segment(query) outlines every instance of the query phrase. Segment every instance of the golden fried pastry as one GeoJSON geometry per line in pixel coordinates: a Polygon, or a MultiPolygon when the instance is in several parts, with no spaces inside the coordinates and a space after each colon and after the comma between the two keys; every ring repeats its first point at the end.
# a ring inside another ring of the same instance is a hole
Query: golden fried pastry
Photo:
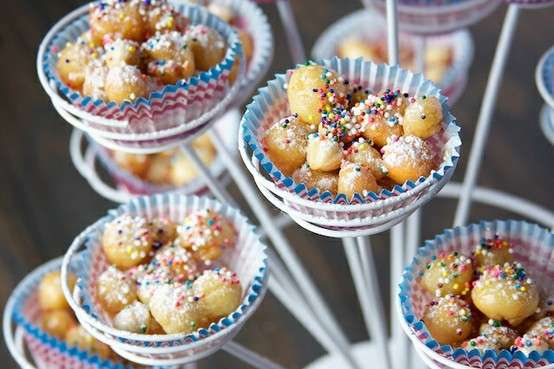
{"type": "Polygon", "coordinates": [[[327,172],[338,170],[341,166],[343,151],[339,141],[335,138],[323,136],[318,133],[316,133],[309,135],[308,142],[306,160],[307,164],[313,169],[327,172]]]}
{"type": "Polygon", "coordinates": [[[328,191],[333,194],[337,194],[338,184],[338,172],[325,172],[316,170],[312,170],[306,163],[303,166],[293,172],[292,177],[295,182],[305,184],[308,190],[314,188],[318,188],[322,192],[328,191]]]}
{"type": "Polygon", "coordinates": [[[388,170],[384,164],[380,154],[378,150],[374,148],[371,144],[362,138],[357,141],[352,143],[352,144],[347,151],[345,159],[353,163],[365,166],[370,170],[375,179],[379,180],[384,176],[388,174],[388,170]]]}
{"type": "Polygon", "coordinates": [[[294,116],[283,119],[275,124],[265,132],[262,141],[264,149],[271,160],[279,169],[284,175],[289,176],[306,161],[308,138],[307,139],[308,132],[304,126],[294,116]]]}
{"type": "Polygon", "coordinates": [[[426,310],[423,319],[433,338],[442,344],[457,345],[467,338],[471,333],[473,329],[473,321],[470,304],[458,296],[451,295],[447,295],[431,302],[426,310]]]}
{"type": "Polygon", "coordinates": [[[226,43],[222,36],[214,29],[203,25],[196,25],[189,28],[185,34],[194,54],[194,61],[197,69],[204,71],[206,71],[215,66],[222,61],[226,53],[226,43]]]}
{"type": "Polygon", "coordinates": [[[338,184],[338,192],[346,195],[348,199],[351,199],[354,194],[358,193],[364,195],[368,192],[379,192],[379,187],[370,169],[366,166],[344,161],[341,166],[339,173],[338,184]]]}
{"type": "Polygon", "coordinates": [[[432,257],[432,261],[426,265],[421,281],[424,288],[435,296],[456,295],[465,295],[469,293],[473,276],[473,268],[471,259],[456,252],[432,257]]]}
{"type": "Polygon", "coordinates": [[[403,122],[403,130],[406,135],[413,135],[423,139],[429,138],[441,130],[443,118],[442,107],[439,101],[436,97],[429,97],[423,96],[420,98],[413,99],[413,101],[409,103],[405,111],[403,122]]]}
{"type": "Polygon", "coordinates": [[[485,266],[504,265],[504,263],[512,261],[512,249],[509,242],[498,238],[492,239],[484,239],[475,247],[474,256],[477,266],[481,267],[485,266]]]}
{"type": "Polygon", "coordinates": [[[94,59],[97,52],[96,48],[91,43],[89,40],[89,35],[86,33],[79,37],[76,41],[67,43],[63,49],[57,55],[58,59],[56,63],[56,69],[61,80],[69,87],[76,90],[80,90],[82,87],[85,80],[85,73],[87,65],[94,59]]]}
{"type": "MultiPolygon", "coordinates": [[[[69,305],[67,302],[63,293],[60,276],[60,272],[54,271],[46,274],[42,279],[38,287],[38,301],[41,309],[45,310],[69,309],[69,305]]],[[[73,291],[76,282],[76,278],[72,273],[68,273],[68,286],[70,291],[73,291]]]]}
{"type": "Polygon", "coordinates": [[[116,39],[121,38],[139,42],[144,39],[146,28],[141,9],[141,2],[137,1],[126,1],[110,0],[96,3],[90,7],[89,18],[92,40],[97,45],[104,45],[116,39]]]}
{"type": "Polygon", "coordinates": [[[68,345],[73,347],[77,347],[101,358],[105,359],[109,357],[111,353],[109,346],[97,340],[89,334],[86,331],[81,325],[76,325],[67,331],[65,338],[68,345]]]}
{"type": "Polygon", "coordinates": [[[107,100],[117,103],[121,103],[125,101],[132,101],[141,97],[147,97],[150,92],[150,86],[148,78],[136,66],[126,65],[122,65],[109,68],[109,69],[106,75],[104,89],[107,100]]]}
{"type": "Polygon", "coordinates": [[[240,304],[242,297],[242,290],[240,282],[235,273],[225,268],[220,268],[212,270],[207,270],[194,281],[193,286],[195,296],[198,296],[202,309],[210,321],[216,321],[232,313],[240,304]]]}
{"type": "Polygon", "coordinates": [[[383,161],[388,170],[388,176],[401,185],[408,180],[415,181],[421,177],[427,177],[430,173],[433,167],[433,162],[434,156],[432,151],[426,142],[416,136],[403,136],[383,147],[383,161]]]}
{"type": "Polygon", "coordinates": [[[45,332],[59,339],[64,339],[67,331],[71,328],[77,324],[72,314],[66,309],[58,309],[56,310],[51,310],[44,312],[42,316],[41,327],[45,332]]]}
{"type": "Polygon", "coordinates": [[[111,314],[116,314],[135,301],[137,297],[135,283],[127,274],[118,270],[115,267],[111,266],[99,275],[97,282],[96,291],[99,302],[104,310],[111,314]]]}

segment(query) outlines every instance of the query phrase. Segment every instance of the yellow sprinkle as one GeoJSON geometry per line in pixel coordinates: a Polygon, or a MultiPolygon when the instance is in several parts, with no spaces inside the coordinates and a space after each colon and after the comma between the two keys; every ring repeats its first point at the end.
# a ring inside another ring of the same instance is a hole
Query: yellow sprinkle
{"type": "Polygon", "coordinates": [[[453,285],[453,288],[457,290],[458,288],[459,290],[459,286],[457,283],[453,285]]]}

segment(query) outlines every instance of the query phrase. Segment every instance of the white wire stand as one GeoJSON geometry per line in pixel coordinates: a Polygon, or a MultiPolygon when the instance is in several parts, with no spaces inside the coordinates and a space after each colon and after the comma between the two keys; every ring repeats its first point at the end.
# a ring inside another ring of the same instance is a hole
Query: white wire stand
{"type": "Polygon", "coordinates": [[[305,51],[302,41],[290,2],[290,0],[275,0],[276,5],[286,37],[293,63],[294,64],[300,64],[304,62],[306,58],[305,51]]]}

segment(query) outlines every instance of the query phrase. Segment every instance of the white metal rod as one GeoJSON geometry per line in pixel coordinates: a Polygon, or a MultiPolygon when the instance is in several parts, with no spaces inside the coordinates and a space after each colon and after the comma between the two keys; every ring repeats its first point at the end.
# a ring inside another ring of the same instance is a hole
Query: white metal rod
{"type": "Polygon", "coordinates": [[[191,143],[181,145],[181,149],[193,163],[198,171],[199,171],[209,189],[221,202],[230,204],[232,206],[237,207],[236,203],[233,199],[219,182],[217,178],[213,177],[209,169],[202,161],[194,149],[191,145],[191,143]]]}
{"type": "Polygon", "coordinates": [[[209,132],[221,159],[243,195],[247,200],[252,210],[255,214],[261,225],[265,230],[268,237],[287,266],[298,285],[302,291],[315,314],[333,337],[336,344],[341,350],[347,361],[355,363],[352,355],[349,349],[349,343],[345,335],[335,319],[325,301],[322,297],[286,238],[284,236],[282,232],[276,225],[272,216],[260,200],[260,198],[255,188],[244,173],[238,163],[231,154],[217,131],[212,129],[209,132]]]}
{"type": "Polygon", "coordinates": [[[190,362],[192,363],[188,363],[183,365],[183,369],[198,369],[198,366],[196,362],[190,362]]]}
{"type": "Polygon", "coordinates": [[[424,75],[425,75],[425,71],[426,63],[425,65],[426,57],[427,45],[427,41],[425,36],[414,36],[414,43],[415,71],[424,75]]]}
{"type": "Polygon", "coordinates": [[[304,48],[291,5],[289,0],[277,0],[276,4],[286,36],[292,59],[294,64],[300,64],[305,62],[306,58],[304,48]]]}
{"type": "Polygon", "coordinates": [[[379,280],[376,271],[376,265],[373,254],[372,247],[370,243],[369,237],[356,237],[359,259],[359,264],[367,266],[367,273],[363,274],[365,282],[369,305],[373,307],[373,313],[369,317],[373,330],[372,334],[380,350],[383,354],[385,359],[385,364],[387,368],[393,368],[391,357],[388,344],[388,338],[386,321],[383,304],[383,300],[379,286],[379,280]]]}
{"type": "Polygon", "coordinates": [[[519,7],[514,4],[510,4],[506,14],[497,46],[483,98],[475,133],[464,178],[463,188],[456,211],[454,222],[455,226],[463,225],[467,222],[470,209],[473,192],[476,183],[481,161],[483,155],[494,110],[507,59],[517,25],[519,11],[519,7]]]}
{"type": "Polygon", "coordinates": [[[391,358],[388,347],[388,336],[385,324],[386,320],[382,306],[382,300],[377,283],[377,276],[375,272],[375,266],[371,249],[365,254],[365,249],[370,248],[369,243],[363,241],[368,238],[362,237],[357,237],[358,245],[354,238],[343,238],[343,244],[363,315],[367,330],[371,337],[378,347],[384,358],[385,368],[392,368],[391,358]],[[362,265],[367,266],[368,274],[365,274],[362,265]],[[362,250],[364,248],[365,257],[362,257],[362,250]]]}
{"type": "Polygon", "coordinates": [[[405,264],[409,263],[413,258],[419,245],[420,239],[421,215],[422,208],[420,208],[413,213],[407,220],[406,243],[404,259],[405,264]]]}
{"type": "Polygon", "coordinates": [[[404,247],[405,223],[403,222],[396,225],[391,229],[390,236],[390,245],[391,243],[390,252],[390,303],[391,325],[391,332],[392,340],[397,347],[399,347],[400,357],[400,364],[399,368],[408,368],[409,364],[408,360],[409,356],[408,354],[410,346],[407,338],[403,333],[402,329],[396,317],[395,302],[396,304],[398,286],[404,265],[404,247]]]}
{"type": "Polygon", "coordinates": [[[222,347],[223,350],[239,359],[252,366],[259,369],[284,369],[284,367],[256,353],[237,343],[233,341],[230,341],[222,347]]]}
{"type": "Polygon", "coordinates": [[[399,63],[398,56],[399,47],[398,30],[397,0],[386,0],[386,7],[387,29],[388,62],[391,65],[396,65],[399,63]]]}

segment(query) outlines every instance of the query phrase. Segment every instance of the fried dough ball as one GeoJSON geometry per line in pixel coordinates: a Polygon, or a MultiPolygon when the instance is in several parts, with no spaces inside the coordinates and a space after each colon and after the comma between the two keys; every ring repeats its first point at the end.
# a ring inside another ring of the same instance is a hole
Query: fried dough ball
{"type": "Polygon", "coordinates": [[[501,322],[492,319],[488,319],[490,320],[486,323],[481,324],[479,331],[480,335],[486,337],[492,341],[498,349],[509,349],[513,344],[515,340],[518,336],[518,333],[513,329],[509,327],[501,325],[501,322]]]}
{"type": "Polygon", "coordinates": [[[287,92],[288,100],[291,112],[296,113],[302,122],[309,126],[313,126],[317,127],[322,117],[322,112],[329,113],[332,109],[333,105],[339,104],[346,105],[346,86],[342,78],[337,77],[335,73],[319,65],[309,65],[307,66],[302,66],[293,71],[288,83],[287,92]]]}
{"type": "Polygon", "coordinates": [[[148,306],[140,302],[136,301],[131,304],[123,308],[120,312],[116,314],[113,320],[114,328],[134,333],[146,334],[150,332],[150,327],[154,320],[151,316],[148,306]]]}
{"type": "Polygon", "coordinates": [[[76,322],[72,314],[66,309],[58,309],[44,312],[42,316],[41,327],[44,331],[50,335],[60,339],[64,339],[67,331],[76,324],[76,322]]]}
{"type": "Polygon", "coordinates": [[[86,351],[94,355],[97,355],[101,358],[105,359],[110,357],[111,351],[109,347],[105,344],[97,340],[88,333],[86,331],[81,325],[76,325],[67,331],[65,338],[68,345],[72,347],[77,347],[82,350],[86,351]]]}
{"type": "Polygon", "coordinates": [[[206,71],[215,66],[222,61],[226,53],[226,43],[222,36],[214,29],[204,25],[197,25],[190,27],[185,35],[186,36],[194,54],[194,61],[197,69],[204,71],[206,71]]]}
{"type": "Polygon", "coordinates": [[[231,23],[233,19],[234,19],[236,15],[234,11],[229,7],[215,2],[211,2],[207,7],[208,11],[213,14],[220,18],[225,22],[227,23],[231,23]]]}
{"type": "Polygon", "coordinates": [[[442,107],[439,101],[436,97],[429,97],[423,96],[416,99],[408,105],[404,114],[403,125],[404,133],[407,135],[413,135],[425,139],[430,137],[439,132],[442,126],[443,115],[442,112],[442,107]]]}
{"type": "Polygon", "coordinates": [[[265,132],[262,139],[263,147],[270,159],[279,169],[284,175],[289,176],[306,161],[306,148],[308,144],[308,132],[304,126],[295,117],[289,117],[283,119],[275,124],[265,132]]]}
{"type": "Polygon", "coordinates": [[[477,350],[483,355],[487,350],[492,350],[496,351],[501,350],[506,347],[502,346],[500,341],[492,336],[480,335],[476,337],[463,342],[461,345],[461,347],[468,351],[477,350]]]}
{"type": "Polygon", "coordinates": [[[388,176],[400,185],[409,180],[415,181],[421,177],[427,177],[430,173],[434,166],[433,162],[434,156],[432,151],[426,142],[416,136],[403,136],[383,147],[383,161],[388,170],[388,176]]]}
{"type": "Polygon", "coordinates": [[[365,60],[374,61],[374,62],[378,60],[378,56],[375,52],[374,48],[366,41],[358,38],[353,37],[343,40],[338,47],[338,55],[342,58],[346,58],[355,59],[360,57],[365,60]]]}
{"type": "Polygon", "coordinates": [[[133,65],[138,66],[141,60],[140,45],[134,41],[122,39],[117,39],[104,46],[105,52],[103,56],[103,60],[108,67],[112,67],[124,65],[133,65]]]}
{"type": "Polygon", "coordinates": [[[325,172],[321,171],[313,170],[306,164],[293,172],[292,177],[295,182],[305,184],[308,190],[315,188],[319,189],[320,193],[328,191],[333,194],[337,194],[338,184],[338,174],[335,172],[325,172]]]}
{"type": "Polygon", "coordinates": [[[176,225],[171,221],[163,217],[158,217],[147,221],[146,226],[149,228],[152,240],[152,245],[153,249],[157,250],[166,245],[171,244],[175,240],[176,236],[176,225]]]}
{"type": "Polygon", "coordinates": [[[105,86],[105,92],[107,100],[119,103],[126,101],[132,101],[140,97],[148,97],[150,90],[150,84],[146,75],[142,74],[140,70],[136,66],[126,65],[111,67],[106,75],[105,86]]]}
{"type": "Polygon", "coordinates": [[[82,87],[85,80],[85,71],[88,64],[93,61],[97,55],[97,51],[90,43],[88,34],[83,34],[74,42],[68,42],[62,50],[57,55],[58,59],[56,63],[56,69],[62,81],[69,87],[76,90],[80,90],[82,87]]]}
{"type": "Polygon", "coordinates": [[[550,348],[554,349],[554,317],[546,317],[537,321],[531,326],[527,332],[528,335],[542,337],[548,344],[550,348]]]}
{"type": "Polygon", "coordinates": [[[211,322],[216,321],[232,313],[240,304],[242,297],[242,291],[240,282],[235,273],[225,268],[219,268],[214,270],[207,270],[194,281],[193,286],[195,293],[198,297],[203,310],[208,318],[211,322]]]}
{"type": "Polygon", "coordinates": [[[375,179],[379,180],[384,176],[388,174],[388,170],[385,166],[378,150],[372,147],[370,143],[361,138],[351,145],[346,154],[345,159],[353,163],[365,166],[370,170],[375,179]]]}
{"type": "Polygon", "coordinates": [[[104,232],[102,236],[102,244],[103,250],[109,262],[119,268],[124,270],[140,264],[146,261],[150,256],[153,245],[153,236],[146,220],[141,217],[134,217],[124,214],[114,219],[105,225],[104,232]]]}
{"type": "Polygon", "coordinates": [[[142,48],[147,60],[147,67],[149,75],[157,77],[165,84],[173,84],[180,80],[189,78],[195,73],[196,65],[191,43],[187,41],[186,36],[174,31],[175,32],[161,33],[156,34],[146,41],[142,48]]]}
{"type": "Polygon", "coordinates": [[[379,192],[379,186],[376,181],[369,168],[366,166],[344,161],[341,166],[339,173],[338,184],[338,192],[346,195],[348,199],[351,199],[354,194],[357,193],[364,195],[368,192],[379,192]]]}
{"type": "Polygon", "coordinates": [[[192,280],[199,274],[199,269],[193,254],[189,251],[180,246],[173,244],[171,244],[164,247],[156,253],[153,259],[150,263],[150,268],[159,268],[168,271],[172,281],[183,282],[188,280],[192,280]]]}
{"type": "Polygon", "coordinates": [[[549,349],[548,341],[547,343],[546,339],[542,336],[535,336],[528,334],[526,334],[521,337],[517,337],[514,343],[514,347],[523,352],[524,354],[529,355],[533,352],[538,352],[540,355],[549,349]]]}
{"type": "Polygon", "coordinates": [[[130,154],[125,152],[119,151],[112,151],[111,155],[114,161],[121,167],[125,170],[139,177],[144,177],[147,170],[150,156],[142,154],[130,154]]]}
{"type": "Polygon", "coordinates": [[[143,303],[148,305],[157,287],[165,284],[172,285],[174,281],[170,268],[161,268],[157,260],[153,259],[147,264],[140,265],[130,271],[133,278],[136,282],[136,290],[138,299],[143,303]]]}
{"type": "Polygon", "coordinates": [[[115,267],[111,266],[99,275],[97,282],[96,291],[99,302],[104,310],[111,314],[116,314],[124,308],[135,301],[137,297],[136,293],[135,282],[126,274],[118,270],[115,267]]]}
{"type": "Polygon", "coordinates": [[[539,301],[539,295],[537,287],[533,281],[527,275],[521,264],[517,263],[507,263],[502,266],[498,265],[490,267],[486,267],[478,280],[474,283],[474,287],[471,294],[472,300],[476,307],[489,318],[497,320],[506,320],[513,326],[517,326],[536,311],[539,301]]]}
{"type": "Polygon", "coordinates": [[[173,31],[185,31],[188,22],[187,18],[178,12],[166,1],[159,1],[151,2],[145,6],[145,11],[146,15],[145,19],[146,33],[147,37],[151,36],[159,32],[161,33],[173,31]]]}
{"type": "Polygon", "coordinates": [[[114,0],[100,2],[91,6],[89,19],[92,39],[95,44],[100,45],[104,45],[118,38],[122,38],[139,42],[144,39],[146,28],[144,20],[141,11],[141,2],[137,1],[127,1],[125,2],[114,0]]]}
{"type": "MultiPolygon", "coordinates": [[[[172,184],[176,186],[183,186],[193,181],[198,176],[197,167],[184,153],[178,152],[172,159],[172,165],[170,171],[170,179],[172,184]]],[[[201,148],[195,147],[194,149],[202,161],[207,167],[211,166],[215,159],[216,153],[213,147],[209,148],[201,148]]]]}
{"type": "Polygon", "coordinates": [[[164,155],[152,155],[149,160],[149,164],[146,171],[144,175],[144,179],[149,182],[159,185],[165,185],[170,184],[170,175],[172,164],[171,159],[172,158],[164,155]]]}
{"type": "MultiPolygon", "coordinates": [[[[46,274],[42,279],[38,287],[38,301],[41,309],[45,310],[69,309],[69,305],[66,300],[62,289],[60,271],[54,271],[46,274]]],[[[68,273],[68,286],[70,291],[73,291],[76,282],[76,278],[72,273],[68,273]]]]}
{"type": "Polygon", "coordinates": [[[312,134],[308,137],[308,141],[306,161],[310,167],[315,170],[328,171],[334,171],[340,168],[342,160],[343,150],[338,140],[317,134],[312,134]]]}
{"type": "Polygon", "coordinates": [[[386,145],[389,140],[403,135],[403,131],[402,126],[398,124],[390,125],[383,119],[379,117],[375,117],[373,122],[366,124],[363,132],[363,136],[367,139],[373,141],[377,146],[382,147],[386,145]]]}
{"type": "Polygon", "coordinates": [[[433,256],[433,260],[426,266],[421,279],[422,286],[429,292],[438,297],[448,295],[467,295],[469,291],[473,277],[473,268],[471,259],[454,251],[453,253],[440,255],[437,257],[433,256]]]}
{"type": "Polygon", "coordinates": [[[433,338],[442,344],[456,345],[463,341],[472,333],[473,327],[473,320],[470,304],[458,296],[446,295],[431,303],[426,310],[423,319],[433,338]]]}
{"type": "Polygon", "coordinates": [[[237,237],[233,224],[222,216],[210,209],[206,209],[191,213],[177,229],[178,237],[176,243],[182,247],[192,252],[198,259],[204,261],[207,265],[220,257],[225,247],[234,247],[237,237]]]}
{"type": "Polygon", "coordinates": [[[84,96],[89,96],[95,99],[106,100],[105,85],[106,77],[108,72],[108,68],[100,62],[91,62],[85,69],[85,76],[82,91],[84,96]]]}
{"type": "Polygon", "coordinates": [[[208,325],[206,318],[198,297],[194,295],[192,284],[186,284],[179,286],[161,285],[156,288],[152,297],[149,303],[150,312],[154,318],[161,326],[167,334],[184,333],[189,333],[208,325]]]}
{"type": "Polygon", "coordinates": [[[510,243],[506,240],[502,240],[498,238],[492,239],[484,239],[475,247],[474,256],[477,266],[481,267],[485,266],[504,265],[504,263],[512,261],[512,251],[510,243]]]}

